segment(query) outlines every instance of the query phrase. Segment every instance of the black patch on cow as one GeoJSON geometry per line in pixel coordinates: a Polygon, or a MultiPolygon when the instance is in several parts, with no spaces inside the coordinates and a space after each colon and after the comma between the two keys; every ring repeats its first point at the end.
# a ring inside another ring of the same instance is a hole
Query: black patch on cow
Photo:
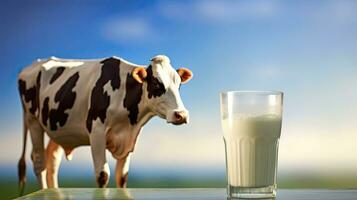
{"type": "Polygon", "coordinates": [[[52,84],[54,82],[61,76],[65,69],[65,67],[60,67],[56,68],[56,71],[51,78],[49,83],[52,84]]]}
{"type": "Polygon", "coordinates": [[[26,103],[31,102],[31,105],[29,109],[30,113],[35,114],[35,113],[38,108],[39,104],[38,105],[39,99],[40,82],[41,76],[41,72],[39,72],[36,78],[36,84],[32,87],[28,89],[26,89],[26,81],[19,79],[18,82],[18,87],[19,91],[22,101],[21,100],[24,110],[25,108],[25,106],[23,101],[23,99],[26,103]],[[24,98],[24,99],[22,98],[23,96],[24,98]]]}
{"type": "Polygon", "coordinates": [[[165,93],[166,92],[164,84],[160,82],[157,78],[153,76],[152,66],[150,65],[147,69],[147,79],[146,77],[147,82],[148,86],[147,84],[148,97],[149,99],[153,97],[158,97],[165,93]]]}
{"type": "Polygon", "coordinates": [[[24,101],[27,103],[31,101],[31,108],[30,106],[29,111],[33,114],[34,114],[37,108],[36,95],[36,86],[34,86],[28,89],[26,89],[26,82],[20,79],[18,82],[19,91],[21,96],[24,97],[24,101]]]}
{"type": "Polygon", "coordinates": [[[121,189],[122,188],[126,188],[128,180],[128,173],[126,173],[121,177],[120,184],[121,189]]]}
{"type": "Polygon", "coordinates": [[[143,93],[142,88],[142,84],[141,84],[134,79],[130,73],[127,74],[126,83],[126,92],[123,104],[125,108],[129,111],[129,119],[131,124],[134,125],[136,122],[137,124],[137,118],[139,111],[138,104],[140,103],[142,94],[143,93]]]}
{"type": "MultiPolygon", "coordinates": [[[[50,120],[50,129],[53,130],[57,130],[57,124],[58,122],[61,127],[64,126],[68,118],[68,114],[65,111],[72,108],[74,104],[76,97],[76,93],[72,91],[76,84],[79,78],[79,72],[77,72],[71,76],[60,88],[57,92],[54,99],[55,102],[59,104],[57,109],[51,109],[48,116],[50,120]]],[[[47,107],[48,107],[48,102],[47,97],[44,102],[44,108],[45,109],[42,109],[42,113],[43,117],[47,108],[45,108],[46,107],[45,103],[47,103],[47,107]]],[[[43,118],[43,122],[48,120],[43,118]]],[[[43,124],[47,124],[47,121],[46,123],[43,124]]]]}
{"type": "Polygon", "coordinates": [[[41,79],[41,71],[40,71],[37,76],[36,81],[36,102],[38,111],[40,111],[40,99],[39,101],[40,95],[41,79]]]}
{"type": "Polygon", "coordinates": [[[100,62],[103,64],[101,68],[101,72],[100,76],[91,92],[91,97],[90,106],[86,122],[87,131],[91,132],[93,120],[95,120],[99,117],[103,124],[104,123],[106,116],[107,109],[110,103],[110,96],[104,90],[104,85],[110,81],[113,91],[120,88],[120,60],[115,58],[109,58],[100,62]]]}
{"type": "Polygon", "coordinates": [[[42,117],[42,121],[45,126],[47,126],[47,122],[49,115],[48,117],[49,113],[49,97],[46,97],[43,103],[43,105],[41,113],[42,117]]]}
{"type": "Polygon", "coordinates": [[[107,173],[103,171],[101,171],[97,179],[97,181],[98,187],[103,188],[107,182],[109,177],[107,173]]]}

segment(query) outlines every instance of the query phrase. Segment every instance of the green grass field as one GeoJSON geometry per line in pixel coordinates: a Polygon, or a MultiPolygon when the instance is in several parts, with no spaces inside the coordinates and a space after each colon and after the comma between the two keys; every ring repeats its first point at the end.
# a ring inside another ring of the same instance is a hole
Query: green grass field
{"type": "MultiPolygon", "coordinates": [[[[221,188],[225,187],[225,177],[219,178],[197,178],[191,179],[186,177],[182,178],[174,177],[176,178],[161,177],[153,178],[129,177],[129,182],[128,187],[135,188],[191,188],[195,187],[204,188],[221,188]]],[[[301,176],[287,177],[279,178],[278,185],[279,188],[327,188],[331,189],[338,188],[357,188],[357,176],[327,176],[323,177],[301,176]]],[[[0,180],[0,199],[11,199],[17,197],[18,193],[16,177],[12,179],[8,178],[0,180]]],[[[85,177],[81,178],[77,177],[73,178],[66,177],[60,180],[60,187],[84,187],[82,188],[90,187],[95,187],[95,181],[90,177],[85,177]]],[[[32,178],[26,183],[25,194],[39,190],[36,183],[32,178]]],[[[111,178],[109,187],[115,187],[114,180],[111,178]]]]}

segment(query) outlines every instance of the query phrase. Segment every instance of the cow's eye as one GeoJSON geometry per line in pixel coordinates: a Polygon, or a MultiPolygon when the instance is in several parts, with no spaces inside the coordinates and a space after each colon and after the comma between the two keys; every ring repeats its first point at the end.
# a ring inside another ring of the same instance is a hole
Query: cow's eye
{"type": "Polygon", "coordinates": [[[156,81],[153,82],[153,87],[156,89],[160,89],[160,84],[156,81]]]}

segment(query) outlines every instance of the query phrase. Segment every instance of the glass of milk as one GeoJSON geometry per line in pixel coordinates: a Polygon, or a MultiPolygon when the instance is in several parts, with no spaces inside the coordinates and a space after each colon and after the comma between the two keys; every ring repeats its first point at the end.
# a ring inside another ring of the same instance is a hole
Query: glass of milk
{"type": "Polygon", "coordinates": [[[221,93],[221,122],[223,131],[225,147],[227,177],[228,181],[228,196],[232,198],[274,198],[276,195],[276,184],[278,152],[278,145],[281,132],[283,96],[283,92],[273,91],[230,91],[221,93]]]}

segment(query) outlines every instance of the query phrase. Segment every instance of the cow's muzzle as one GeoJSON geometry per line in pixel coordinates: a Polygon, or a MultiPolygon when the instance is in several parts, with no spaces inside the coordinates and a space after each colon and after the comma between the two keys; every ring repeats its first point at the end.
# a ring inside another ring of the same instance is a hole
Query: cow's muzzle
{"type": "Polygon", "coordinates": [[[186,123],[188,123],[188,112],[186,111],[174,111],[172,114],[172,119],[168,122],[170,122],[175,125],[180,125],[186,123]]]}

